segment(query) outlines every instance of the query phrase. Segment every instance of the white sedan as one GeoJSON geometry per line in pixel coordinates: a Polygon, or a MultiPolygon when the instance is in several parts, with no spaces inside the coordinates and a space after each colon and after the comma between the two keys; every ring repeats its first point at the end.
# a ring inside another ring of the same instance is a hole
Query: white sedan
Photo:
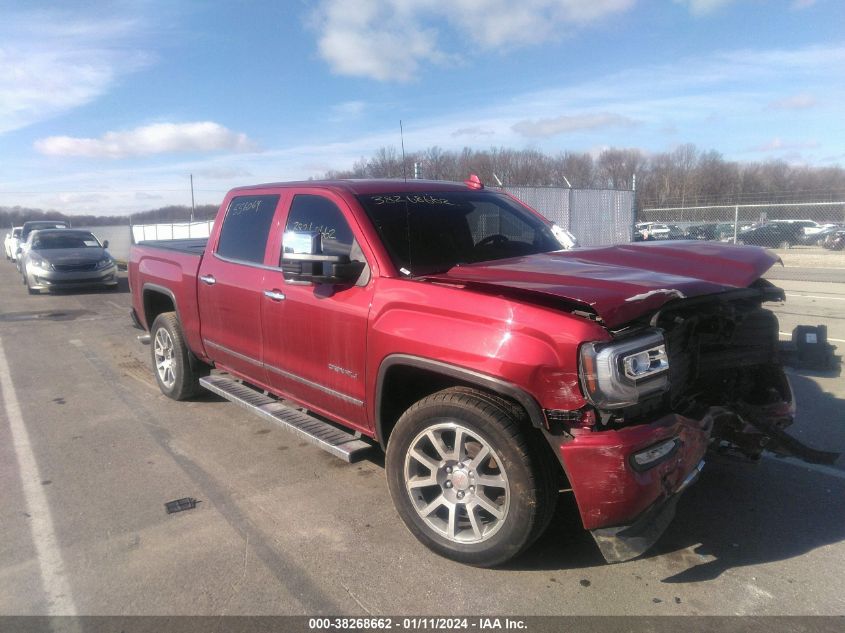
{"type": "Polygon", "coordinates": [[[4,250],[6,259],[15,261],[17,250],[19,246],[19,240],[22,227],[14,227],[8,234],[7,232],[4,242],[4,250]]]}

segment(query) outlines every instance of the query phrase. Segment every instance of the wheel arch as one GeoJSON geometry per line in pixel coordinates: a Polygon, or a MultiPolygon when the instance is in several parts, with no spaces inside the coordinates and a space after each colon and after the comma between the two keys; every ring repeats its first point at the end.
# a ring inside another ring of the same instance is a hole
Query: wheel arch
{"type": "Polygon", "coordinates": [[[402,413],[415,402],[432,393],[451,386],[465,386],[474,387],[511,401],[523,409],[532,427],[544,428],[546,424],[544,413],[534,397],[519,387],[501,379],[472,370],[427,358],[403,354],[394,354],[385,358],[379,368],[376,384],[374,415],[376,439],[384,450],[391,432],[402,413]],[[418,380],[410,387],[407,382],[411,378],[418,380]]]}
{"type": "Polygon", "coordinates": [[[158,315],[167,312],[174,311],[181,324],[181,319],[178,304],[174,293],[168,288],[152,283],[144,283],[142,290],[142,306],[146,327],[148,331],[152,328],[153,322],[158,315]]]}

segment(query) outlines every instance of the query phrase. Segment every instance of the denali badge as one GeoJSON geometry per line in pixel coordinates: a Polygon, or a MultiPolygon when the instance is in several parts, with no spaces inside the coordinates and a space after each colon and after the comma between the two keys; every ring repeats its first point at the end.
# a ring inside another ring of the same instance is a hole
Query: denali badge
{"type": "Polygon", "coordinates": [[[357,379],[358,375],[357,373],[330,363],[329,362],[328,367],[331,371],[339,373],[353,379],[357,379]]]}

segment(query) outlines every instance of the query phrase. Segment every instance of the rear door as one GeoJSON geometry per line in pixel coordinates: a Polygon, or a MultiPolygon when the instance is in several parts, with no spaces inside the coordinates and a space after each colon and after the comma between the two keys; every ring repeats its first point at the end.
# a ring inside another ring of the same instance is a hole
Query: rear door
{"type": "MultiPolygon", "coordinates": [[[[266,292],[263,298],[264,356],[270,384],[276,391],[286,394],[321,414],[364,430],[367,426],[364,404],[365,390],[367,324],[374,284],[370,267],[374,259],[362,250],[362,240],[353,215],[344,200],[329,191],[302,190],[292,197],[285,224],[285,231],[319,231],[322,237],[323,253],[331,255],[348,254],[353,261],[365,261],[369,263],[354,285],[337,286],[322,284],[286,282],[281,269],[268,270],[265,277],[266,292]]],[[[280,266],[281,239],[273,255],[275,266],[280,266]]]]}
{"type": "Polygon", "coordinates": [[[263,282],[269,235],[275,222],[281,196],[278,192],[258,191],[234,196],[228,205],[221,229],[210,243],[201,263],[197,280],[199,310],[203,345],[209,357],[219,364],[259,385],[267,385],[266,374],[263,368],[261,314],[263,282]]]}

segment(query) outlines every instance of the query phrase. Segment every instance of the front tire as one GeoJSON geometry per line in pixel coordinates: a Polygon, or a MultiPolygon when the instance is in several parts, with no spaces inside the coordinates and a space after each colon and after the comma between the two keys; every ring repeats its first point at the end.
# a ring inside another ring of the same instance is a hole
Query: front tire
{"type": "Polygon", "coordinates": [[[151,330],[151,350],[154,373],[161,392],[166,396],[175,400],[185,400],[200,392],[199,378],[207,372],[207,367],[197,360],[186,346],[179,322],[175,312],[167,312],[158,315],[154,321],[151,330]]]}
{"type": "Polygon", "coordinates": [[[466,388],[454,388],[441,391],[418,401],[401,416],[389,439],[386,458],[386,469],[390,493],[401,518],[415,537],[438,554],[463,563],[485,567],[499,565],[516,556],[537,539],[548,524],[557,498],[552,472],[544,461],[546,455],[525,431],[515,408],[497,397],[466,388]]]}

